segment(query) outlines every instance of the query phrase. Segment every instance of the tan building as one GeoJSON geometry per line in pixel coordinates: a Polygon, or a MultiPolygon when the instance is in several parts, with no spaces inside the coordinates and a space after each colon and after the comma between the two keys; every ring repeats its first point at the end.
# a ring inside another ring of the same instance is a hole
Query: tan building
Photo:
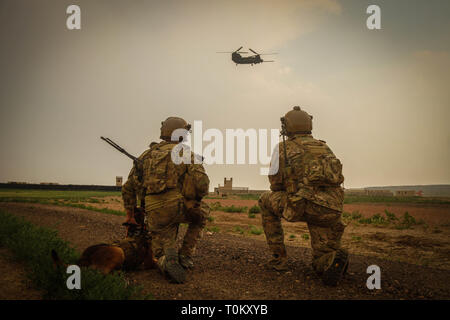
{"type": "Polygon", "coordinates": [[[395,196],[400,197],[412,197],[416,196],[416,194],[415,190],[398,190],[395,192],[395,196]]]}
{"type": "Polygon", "coordinates": [[[224,196],[232,194],[244,194],[249,193],[249,188],[247,187],[233,187],[233,178],[228,179],[224,177],[224,184],[222,187],[219,183],[218,187],[214,187],[214,194],[224,196]]]}
{"type": "Polygon", "coordinates": [[[252,190],[247,187],[233,187],[233,178],[228,179],[224,177],[224,184],[222,187],[220,184],[216,187],[214,188],[214,192],[210,193],[211,196],[218,195],[224,197],[228,196],[229,195],[239,195],[246,194],[255,195],[259,195],[269,190],[252,190]]]}
{"type": "Polygon", "coordinates": [[[389,190],[375,190],[369,189],[371,190],[367,190],[367,195],[370,196],[385,196],[390,197],[394,196],[393,192],[389,190]]]}
{"type": "Polygon", "coordinates": [[[363,189],[344,189],[345,195],[354,196],[363,196],[367,195],[367,190],[363,189]]]}

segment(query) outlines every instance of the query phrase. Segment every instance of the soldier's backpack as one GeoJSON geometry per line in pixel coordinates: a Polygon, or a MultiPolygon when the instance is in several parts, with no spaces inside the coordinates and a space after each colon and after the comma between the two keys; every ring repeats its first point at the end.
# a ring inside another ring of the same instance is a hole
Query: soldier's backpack
{"type": "Polygon", "coordinates": [[[200,164],[191,164],[187,166],[187,170],[185,174],[183,183],[182,192],[183,196],[187,199],[192,200],[198,200],[202,198],[208,194],[209,190],[209,185],[210,181],[202,165],[200,164]]]}
{"type": "Polygon", "coordinates": [[[339,186],[344,180],[342,173],[342,165],[339,159],[338,160],[331,150],[324,141],[312,139],[304,139],[302,140],[296,140],[295,143],[300,143],[303,148],[304,152],[302,156],[302,160],[304,169],[303,176],[303,184],[310,186],[339,186]]]}
{"type": "Polygon", "coordinates": [[[147,193],[153,194],[162,192],[168,189],[172,189],[177,187],[179,175],[171,158],[171,152],[174,145],[172,144],[167,144],[163,145],[157,145],[152,147],[147,157],[145,157],[143,166],[144,176],[144,186],[146,187],[147,193]]]}

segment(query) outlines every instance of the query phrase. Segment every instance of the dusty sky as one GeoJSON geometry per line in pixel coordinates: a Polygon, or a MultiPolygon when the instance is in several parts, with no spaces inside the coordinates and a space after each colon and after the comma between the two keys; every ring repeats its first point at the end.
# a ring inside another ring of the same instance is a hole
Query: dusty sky
{"type": "MultiPolygon", "coordinates": [[[[204,128],[250,128],[278,128],[280,116],[297,104],[314,116],[314,137],[326,140],[344,165],[345,187],[386,185],[450,183],[450,131],[448,123],[450,114],[450,2],[401,0],[389,1],[338,0],[256,1],[68,1],[62,0],[44,1],[0,0],[0,110],[1,132],[0,181],[54,182],[80,184],[114,184],[115,175],[127,176],[132,162],[100,140],[99,135],[110,137],[137,156],[154,140],[158,140],[161,120],[173,115],[184,117],[187,121],[202,120],[204,128]],[[274,62],[255,66],[235,66],[228,55],[214,52],[234,50],[241,46],[263,52],[278,52],[274,62]],[[371,31],[366,28],[366,8],[370,3],[381,6],[382,30],[371,31]],[[81,8],[82,30],[72,31],[66,29],[66,9],[69,4],[78,4],[81,8]]],[[[259,176],[260,165],[207,165],[212,187],[223,182],[223,177],[234,177],[235,185],[261,189],[269,188],[267,177],[259,176]]]]}

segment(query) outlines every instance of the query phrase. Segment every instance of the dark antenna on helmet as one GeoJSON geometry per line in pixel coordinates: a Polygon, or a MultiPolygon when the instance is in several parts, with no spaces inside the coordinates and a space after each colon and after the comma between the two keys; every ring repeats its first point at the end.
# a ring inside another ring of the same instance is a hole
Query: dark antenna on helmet
{"type": "Polygon", "coordinates": [[[280,118],[281,124],[281,129],[282,127],[281,133],[283,142],[284,160],[285,167],[282,173],[283,175],[283,180],[285,183],[286,187],[286,191],[289,193],[293,193],[297,192],[296,187],[297,187],[294,175],[291,167],[290,162],[287,156],[287,152],[285,136],[287,135],[286,122],[285,116],[280,118]]]}

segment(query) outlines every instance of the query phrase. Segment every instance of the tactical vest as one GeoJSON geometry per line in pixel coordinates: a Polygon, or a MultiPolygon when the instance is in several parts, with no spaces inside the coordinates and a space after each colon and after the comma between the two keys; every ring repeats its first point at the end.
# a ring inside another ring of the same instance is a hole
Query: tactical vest
{"type": "Polygon", "coordinates": [[[292,140],[288,141],[286,151],[289,160],[288,164],[292,167],[288,168],[293,172],[289,176],[285,174],[287,180],[291,179],[295,179],[298,188],[303,186],[318,187],[338,187],[344,180],[342,173],[342,165],[339,159],[337,159],[331,150],[324,141],[318,140],[308,137],[297,137],[292,140]]]}
{"type": "MultiPolygon", "coordinates": [[[[298,202],[302,199],[306,199],[319,205],[339,211],[342,211],[343,199],[343,191],[340,186],[344,179],[342,172],[342,165],[324,141],[317,140],[310,136],[300,136],[286,142],[286,151],[288,159],[288,167],[283,169],[284,182],[286,190],[289,192],[289,187],[293,186],[290,197],[292,202],[298,202]]],[[[284,154],[284,149],[279,151],[284,154]]]]}
{"type": "Polygon", "coordinates": [[[163,192],[169,189],[175,189],[178,185],[180,174],[180,168],[183,164],[178,165],[174,164],[171,158],[171,152],[175,144],[165,143],[161,143],[152,147],[147,155],[144,159],[143,168],[143,174],[144,186],[148,194],[155,194],[163,192]]]}

